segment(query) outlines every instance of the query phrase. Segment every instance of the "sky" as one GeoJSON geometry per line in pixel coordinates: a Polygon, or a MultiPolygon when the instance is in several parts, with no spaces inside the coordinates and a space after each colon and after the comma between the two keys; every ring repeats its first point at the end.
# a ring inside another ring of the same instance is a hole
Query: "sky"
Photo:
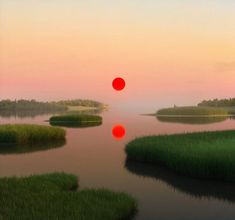
{"type": "Polygon", "coordinates": [[[235,97],[235,0],[229,0],[158,0],[135,0],[131,1],[121,0],[88,0],[84,1],[70,0],[0,0],[0,99],[18,99],[22,98],[46,101],[79,98],[85,98],[97,100],[117,107],[129,109],[138,109],[142,111],[153,111],[162,107],[177,105],[194,105],[204,99],[223,98],[235,97]],[[120,92],[114,91],[111,86],[112,80],[116,77],[123,77],[126,81],[126,88],[120,92]]]}

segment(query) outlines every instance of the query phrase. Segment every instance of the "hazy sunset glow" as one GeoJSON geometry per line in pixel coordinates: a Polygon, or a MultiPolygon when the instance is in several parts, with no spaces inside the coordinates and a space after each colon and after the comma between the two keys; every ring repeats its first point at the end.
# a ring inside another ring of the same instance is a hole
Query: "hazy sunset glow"
{"type": "Polygon", "coordinates": [[[235,92],[235,1],[231,0],[198,1],[194,0],[169,0],[163,1],[147,0],[125,1],[89,0],[85,1],[67,0],[33,0],[0,0],[0,95],[1,99],[9,98],[13,99],[18,98],[45,100],[54,100],[78,98],[89,98],[101,101],[105,103],[126,108],[135,108],[153,110],[157,108],[172,105],[195,104],[203,99],[233,97],[235,92]],[[129,85],[122,91],[117,93],[110,86],[113,79],[120,74],[129,85]]]}

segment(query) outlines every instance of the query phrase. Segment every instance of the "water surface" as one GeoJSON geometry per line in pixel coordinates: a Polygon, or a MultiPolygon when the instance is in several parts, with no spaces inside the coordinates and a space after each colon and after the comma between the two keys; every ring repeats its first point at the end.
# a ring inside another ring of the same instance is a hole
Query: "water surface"
{"type": "MultiPolygon", "coordinates": [[[[32,152],[14,153],[0,152],[0,176],[25,175],[62,171],[72,173],[79,176],[79,180],[80,188],[98,188],[103,187],[117,191],[124,191],[132,195],[138,200],[139,206],[139,211],[135,218],[136,220],[175,219],[222,219],[231,220],[235,218],[235,188],[233,184],[217,183],[206,181],[197,180],[179,176],[163,168],[159,167],[126,161],[125,149],[125,144],[136,137],[147,135],[160,134],[166,134],[197,131],[231,129],[235,129],[235,121],[232,119],[227,119],[203,123],[188,123],[181,123],[177,121],[172,122],[167,120],[161,121],[154,117],[148,116],[144,116],[134,113],[111,110],[102,114],[103,118],[103,124],[97,127],[75,128],[65,128],[67,132],[67,140],[64,146],[56,148],[50,148],[47,150],[38,148],[38,151],[32,152]],[[112,135],[112,128],[118,124],[124,125],[127,133],[123,139],[115,139],[112,135]]],[[[3,117],[4,115],[0,117],[0,123],[31,123],[49,125],[46,121],[52,114],[44,114],[25,117],[19,117],[19,115],[3,117]]]]}

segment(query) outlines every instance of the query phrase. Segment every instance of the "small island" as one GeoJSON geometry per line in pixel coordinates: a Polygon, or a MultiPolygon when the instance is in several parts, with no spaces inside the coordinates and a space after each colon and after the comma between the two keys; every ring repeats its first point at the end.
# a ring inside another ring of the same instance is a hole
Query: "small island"
{"type": "Polygon", "coordinates": [[[158,118],[159,117],[215,117],[234,116],[235,114],[235,99],[225,99],[221,100],[215,99],[213,100],[203,101],[196,106],[184,106],[180,107],[176,106],[170,108],[166,108],[158,110],[156,114],[158,118]]]}
{"type": "Polygon", "coordinates": [[[76,115],[66,115],[52,116],[49,120],[51,125],[54,126],[75,127],[86,127],[97,126],[102,124],[102,117],[97,115],[90,115],[82,114],[78,114],[76,115]]]}
{"type": "Polygon", "coordinates": [[[99,220],[108,219],[113,220],[128,219],[134,214],[137,209],[136,201],[130,196],[124,193],[114,192],[104,189],[87,189],[76,191],[78,184],[78,179],[75,175],[63,173],[50,173],[52,174],[35,175],[27,177],[8,177],[0,178],[0,211],[2,219],[16,219],[16,215],[18,219],[32,219],[36,220],[49,219],[53,220],[76,219],[80,219],[89,220],[94,219],[99,220]]]}
{"type": "Polygon", "coordinates": [[[174,106],[176,107],[161,109],[157,111],[156,115],[160,117],[185,117],[196,117],[201,116],[199,117],[207,116],[205,117],[214,116],[212,117],[219,116],[227,116],[231,115],[227,110],[222,108],[208,107],[189,106],[178,107],[174,106]]]}

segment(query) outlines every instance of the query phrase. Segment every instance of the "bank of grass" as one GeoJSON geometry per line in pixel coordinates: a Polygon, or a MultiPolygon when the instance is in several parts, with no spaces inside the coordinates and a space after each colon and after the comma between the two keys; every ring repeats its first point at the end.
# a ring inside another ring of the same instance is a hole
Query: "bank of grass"
{"type": "Polygon", "coordinates": [[[232,113],[228,111],[228,109],[223,108],[209,107],[205,107],[189,106],[185,106],[183,107],[177,107],[160,109],[157,113],[156,112],[157,116],[226,116],[231,114],[232,113]]]}
{"type": "Polygon", "coordinates": [[[126,149],[127,158],[131,160],[162,165],[167,167],[181,174],[188,176],[207,179],[211,179],[235,182],[235,130],[228,130],[226,131],[203,132],[168,135],[164,135],[144,137],[136,139],[127,144],[126,149]]]}
{"type": "Polygon", "coordinates": [[[65,130],[60,128],[55,128],[47,126],[38,125],[20,124],[7,124],[5,125],[0,125],[0,144],[28,144],[41,143],[45,143],[53,141],[61,141],[65,140],[65,130]]]}
{"type": "Polygon", "coordinates": [[[63,173],[54,173],[52,174],[48,174],[17,178],[16,177],[4,178],[0,178],[0,219],[11,220],[9,219],[40,220],[44,219],[59,220],[69,219],[72,220],[78,219],[85,220],[117,220],[126,219],[132,215],[136,209],[136,203],[134,199],[126,194],[113,192],[103,189],[99,190],[95,189],[87,189],[79,191],[75,191],[78,185],[76,176],[63,173]]]}
{"type": "Polygon", "coordinates": [[[66,115],[52,116],[49,121],[51,125],[59,126],[72,127],[81,127],[94,126],[101,125],[102,123],[102,117],[97,115],[78,114],[73,114],[75,115],[66,115]]]}

